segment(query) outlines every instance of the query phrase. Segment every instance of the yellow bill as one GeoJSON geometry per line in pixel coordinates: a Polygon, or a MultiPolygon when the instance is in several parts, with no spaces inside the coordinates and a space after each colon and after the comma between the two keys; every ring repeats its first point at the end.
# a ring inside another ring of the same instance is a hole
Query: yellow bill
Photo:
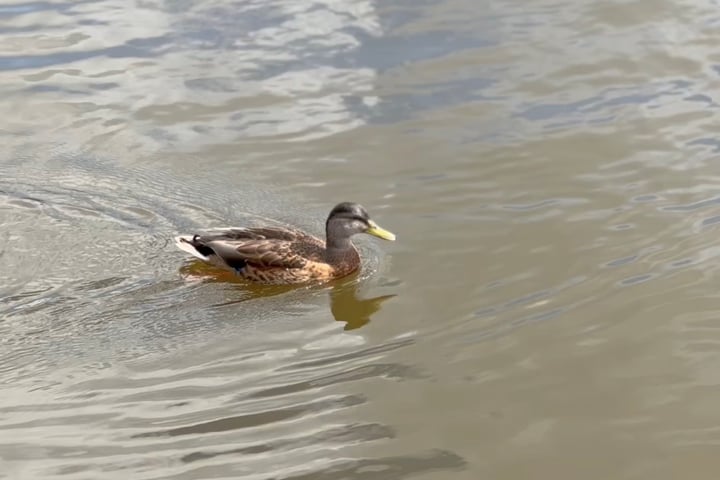
{"type": "Polygon", "coordinates": [[[373,221],[369,220],[368,222],[370,226],[366,233],[388,241],[395,241],[396,237],[392,232],[386,230],[379,226],[373,221]]]}

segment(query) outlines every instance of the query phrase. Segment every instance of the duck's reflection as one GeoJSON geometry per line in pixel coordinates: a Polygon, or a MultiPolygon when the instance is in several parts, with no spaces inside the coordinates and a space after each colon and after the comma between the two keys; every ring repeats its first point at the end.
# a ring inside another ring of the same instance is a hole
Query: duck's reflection
{"type": "Polygon", "coordinates": [[[358,298],[358,282],[352,281],[343,285],[336,285],[331,288],[329,292],[330,298],[330,309],[336,321],[345,322],[344,330],[351,330],[359,328],[369,323],[371,318],[381,307],[383,302],[395,296],[394,294],[364,299],[358,298]]]}
{"type": "Polygon", "coordinates": [[[369,323],[373,315],[381,309],[383,302],[397,295],[394,294],[386,295],[363,299],[359,297],[359,283],[356,275],[319,287],[303,287],[283,285],[259,285],[246,282],[229,272],[222,270],[216,269],[201,262],[190,260],[180,268],[180,273],[186,280],[219,283],[236,283],[242,292],[242,296],[213,306],[223,307],[261,298],[276,296],[300,288],[322,288],[328,291],[330,299],[330,310],[336,321],[345,323],[344,330],[353,330],[364,326],[369,323]]]}

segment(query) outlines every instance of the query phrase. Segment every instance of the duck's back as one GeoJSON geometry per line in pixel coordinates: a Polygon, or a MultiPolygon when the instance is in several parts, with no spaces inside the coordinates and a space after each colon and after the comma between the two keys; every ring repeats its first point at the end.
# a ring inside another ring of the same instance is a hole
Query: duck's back
{"type": "Polygon", "coordinates": [[[236,228],[200,235],[178,237],[178,246],[207,262],[233,270],[242,278],[259,283],[282,284],[302,283],[328,280],[344,276],[356,270],[360,263],[358,252],[354,247],[340,255],[335,255],[330,259],[326,257],[325,241],[296,229],[276,227],[255,227],[253,228],[236,228]],[[180,243],[190,245],[199,255],[180,243]]]}

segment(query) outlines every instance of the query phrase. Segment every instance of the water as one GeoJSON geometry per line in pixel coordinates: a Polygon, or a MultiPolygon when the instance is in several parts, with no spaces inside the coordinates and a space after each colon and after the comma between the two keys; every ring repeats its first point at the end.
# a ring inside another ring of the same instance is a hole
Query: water
{"type": "Polygon", "coordinates": [[[103,1],[3,3],[0,16],[0,478],[17,479],[469,479],[666,479],[715,479],[720,368],[719,296],[715,278],[720,263],[716,124],[720,17],[715,2],[388,1],[103,1]],[[395,244],[358,238],[364,261],[361,274],[326,286],[293,289],[246,286],[189,262],[170,242],[174,235],[206,227],[283,222],[320,232],[329,208],[342,199],[363,203],[377,222],[399,235],[395,244]]]}

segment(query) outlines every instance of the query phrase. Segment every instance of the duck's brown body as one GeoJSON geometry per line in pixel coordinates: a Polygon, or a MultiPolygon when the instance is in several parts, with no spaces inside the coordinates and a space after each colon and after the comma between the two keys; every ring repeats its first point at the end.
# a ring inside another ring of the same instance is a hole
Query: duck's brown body
{"type": "Polygon", "coordinates": [[[180,249],[208,263],[234,271],[242,278],[258,283],[273,284],[295,284],[326,281],[346,276],[360,267],[360,257],[351,240],[352,235],[364,233],[391,241],[395,241],[395,235],[377,225],[362,206],[352,202],[341,202],[332,209],[326,221],[326,242],[297,229],[278,227],[236,228],[200,235],[183,235],[175,238],[176,244],[180,249]]]}
{"type": "Polygon", "coordinates": [[[321,282],[345,276],[357,270],[360,265],[360,257],[354,246],[346,250],[329,254],[324,241],[299,230],[277,227],[261,227],[259,228],[237,228],[201,235],[189,235],[176,237],[176,245],[183,250],[208,263],[231,270],[248,281],[266,284],[291,284],[321,282]]]}

